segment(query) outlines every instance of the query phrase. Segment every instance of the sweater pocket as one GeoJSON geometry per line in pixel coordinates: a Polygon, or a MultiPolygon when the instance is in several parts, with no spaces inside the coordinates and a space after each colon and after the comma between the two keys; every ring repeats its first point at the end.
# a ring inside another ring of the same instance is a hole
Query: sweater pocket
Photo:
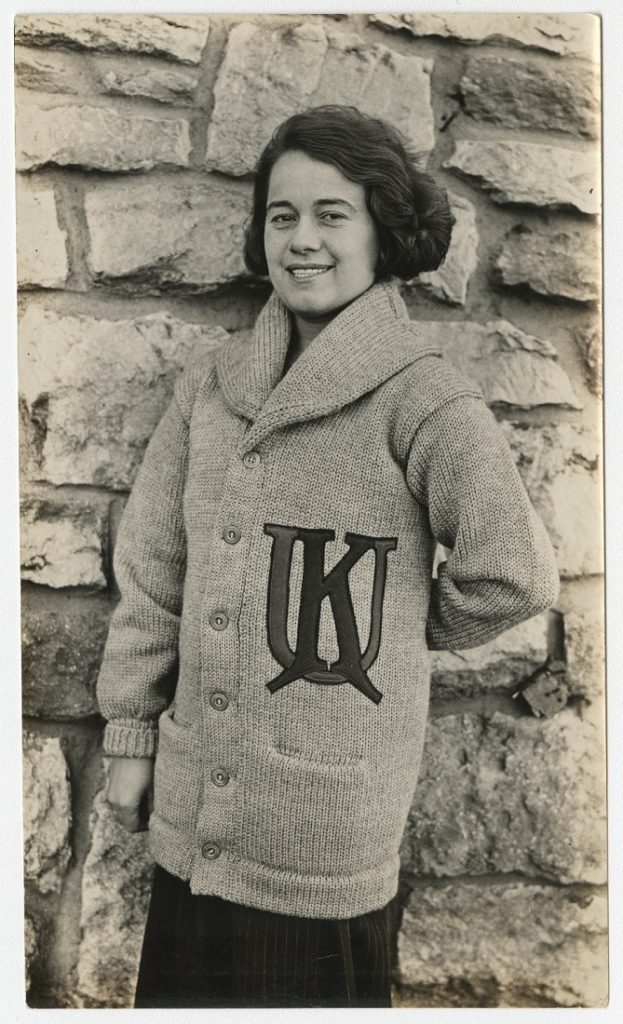
{"type": "Polygon", "coordinates": [[[181,723],[173,718],[173,711],[171,707],[160,715],[158,749],[154,769],[154,814],[189,834],[193,831],[198,810],[202,773],[201,745],[198,731],[181,723]]]}
{"type": "Polygon", "coordinates": [[[244,771],[243,856],[276,869],[300,874],[334,876],[359,872],[383,861],[386,851],[380,851],[377,843],[379,810],[371,766],[362,758],[339,764],[308,760],[295,752],[286,752],[270,747],[262,748],[248,747],[244,771]]]}

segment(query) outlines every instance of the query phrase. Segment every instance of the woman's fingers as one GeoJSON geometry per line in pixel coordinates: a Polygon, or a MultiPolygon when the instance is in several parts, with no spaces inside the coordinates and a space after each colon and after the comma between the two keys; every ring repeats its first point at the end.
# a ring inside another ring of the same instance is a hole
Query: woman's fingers
{"type": "Polygon", "coordinates": [[[143,831],[147,829],[151,805],[151,787],[153,776],[153,760],[148,758],[133,758],[119,757],[112,759],[106,791],[106,799],[119,823],[129,832],[143,831]]]}
{"type": "Polygon", "coordinates": [[[135,832],[144,830],[146,826],[141,824],[140,820],[139,809],[136,807],[122,807],[111,804],[114,813],[117,820],[123,828],[130,832],[135,832]]]}

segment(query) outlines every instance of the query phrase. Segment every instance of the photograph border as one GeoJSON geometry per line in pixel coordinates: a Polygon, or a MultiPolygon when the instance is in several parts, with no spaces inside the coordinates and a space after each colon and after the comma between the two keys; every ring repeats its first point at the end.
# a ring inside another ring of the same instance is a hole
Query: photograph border
{"type": "MultiPolygon", "coordinates": [[[[0,549],[2,637],[1,669],[5,690],[4,733],[1,751],[4,785],[2,789],[2,873],[8,898],[3,909],[3,946],[0,961],[0,1001],[14,1021],[37,1020],[40,1015],[71,1013],[71,1021],[94,1020],[109,1010],[32,1010],[25,1005],[23,974],[23,896],[21,822],[21,726],[19,620],[19,548],[17,460],[16,282],[14,248],[13,58],[12,54],[13,16],[22,13],[121,13],[120,5],[92,2],[11,4],[2,11],[2,125],[4,146],[2,208],[3,267],[0,282],[7,325],[4,332],[3,373],[0,378],[0,431],[8,451],[2,483],[4,502],[0,549]]],[[[622,666],[623,602],[620,582],[623,545],[617,523],[623,473],[623,430],[617,404],[623,373],[623,346],[618,339],[621,329],[620,243],[623,221],[618,179],[623,166],[620,127],[620,74],[617,67],[623,15],[617,0],[609,0],[598,5],[543,2],[538,11],[568,13],[584,12],[602,15],[604,222],[604,361],[607,647],[607,701],[609,805],[610,923],[622,920],[623,912],[619,857],[623,842],[621,816],[615,813],[623,772],[617,755],[622,738],[623,700],[618,678],[622,666]]],[[[454,13],[481,12],[534,12],[534,4],[518,2],[495,4],[458,0],[453,4],[305,4],[305,14],[416,10],[454,13]]],[[[123,14],[158,13],[302,13],[302,4],[242,3],[211,4],[154,2],[145,4],[123,4],[123,14]]],[[[298,1021],[333,1019],[346,1022],[362,1019],[362,1011],[260,1011],[203,1011],[211,1020],[298,1021]]],[[[623,985],[618,967],[623,960],[620,926],[610,930],[611,998],[607,1009],[582,1009],[582,1020],[595,1021],[623,1012],[623,985]]],[[[514,1021],[521,1010],[461,1008],[461,1021],[480,1022],[482,1013],[504,1017],[512,1012],[514,1021]]],[[[398,1011],[408,1020],[419,1021],[424,1014],[441,1021],[456,1011],[413,1008],[398,1011]]],[[[568,1009],[523,1010],[528,1021],[548,1022],[568,1009]]],[[[151,1011],[154,1021],[185,1020],[187,1011],[151,1011]]],[[[375,1020],[392,1021],[394,1010],[374,1010],[375,1020]]],[[[117,1010],[115,1020],[135,1020],[134,1010],[117,1010]]]]}

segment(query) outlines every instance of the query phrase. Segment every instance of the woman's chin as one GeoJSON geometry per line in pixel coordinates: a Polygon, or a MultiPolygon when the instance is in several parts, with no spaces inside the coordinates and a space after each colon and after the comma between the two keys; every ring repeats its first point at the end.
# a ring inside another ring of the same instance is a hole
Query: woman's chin
{"type": "Polygon", "coordinates": [[[280,298],[293,314],[309,320],[316,320],[329,318],[345,304],[332,297],[311,295],[313,294],[303,295],[300,291],[293,294],[292,289],[285,291],[280,291],[280,298]]]}

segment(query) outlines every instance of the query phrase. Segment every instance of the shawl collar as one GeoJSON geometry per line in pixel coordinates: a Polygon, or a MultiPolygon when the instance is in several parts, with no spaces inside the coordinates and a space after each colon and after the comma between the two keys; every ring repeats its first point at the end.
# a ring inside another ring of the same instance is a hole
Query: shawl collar
{"type": "Polygon", "coordinates": [[[280,427],[332,413],[374,389],[406,366],[426,355],[440,356],[439,348],[424,343],[415,325],[410,320],[396,282],[375,284],[336,316],[313,341],[282,378],[282,373],[290,338],[291,315],[274,291],[257,319],[251,342],[241,337],[221,349],[218,360],[219,381],[226,401],[235,412],[253,421],[242,446],[246,451],[280,427]]]}

